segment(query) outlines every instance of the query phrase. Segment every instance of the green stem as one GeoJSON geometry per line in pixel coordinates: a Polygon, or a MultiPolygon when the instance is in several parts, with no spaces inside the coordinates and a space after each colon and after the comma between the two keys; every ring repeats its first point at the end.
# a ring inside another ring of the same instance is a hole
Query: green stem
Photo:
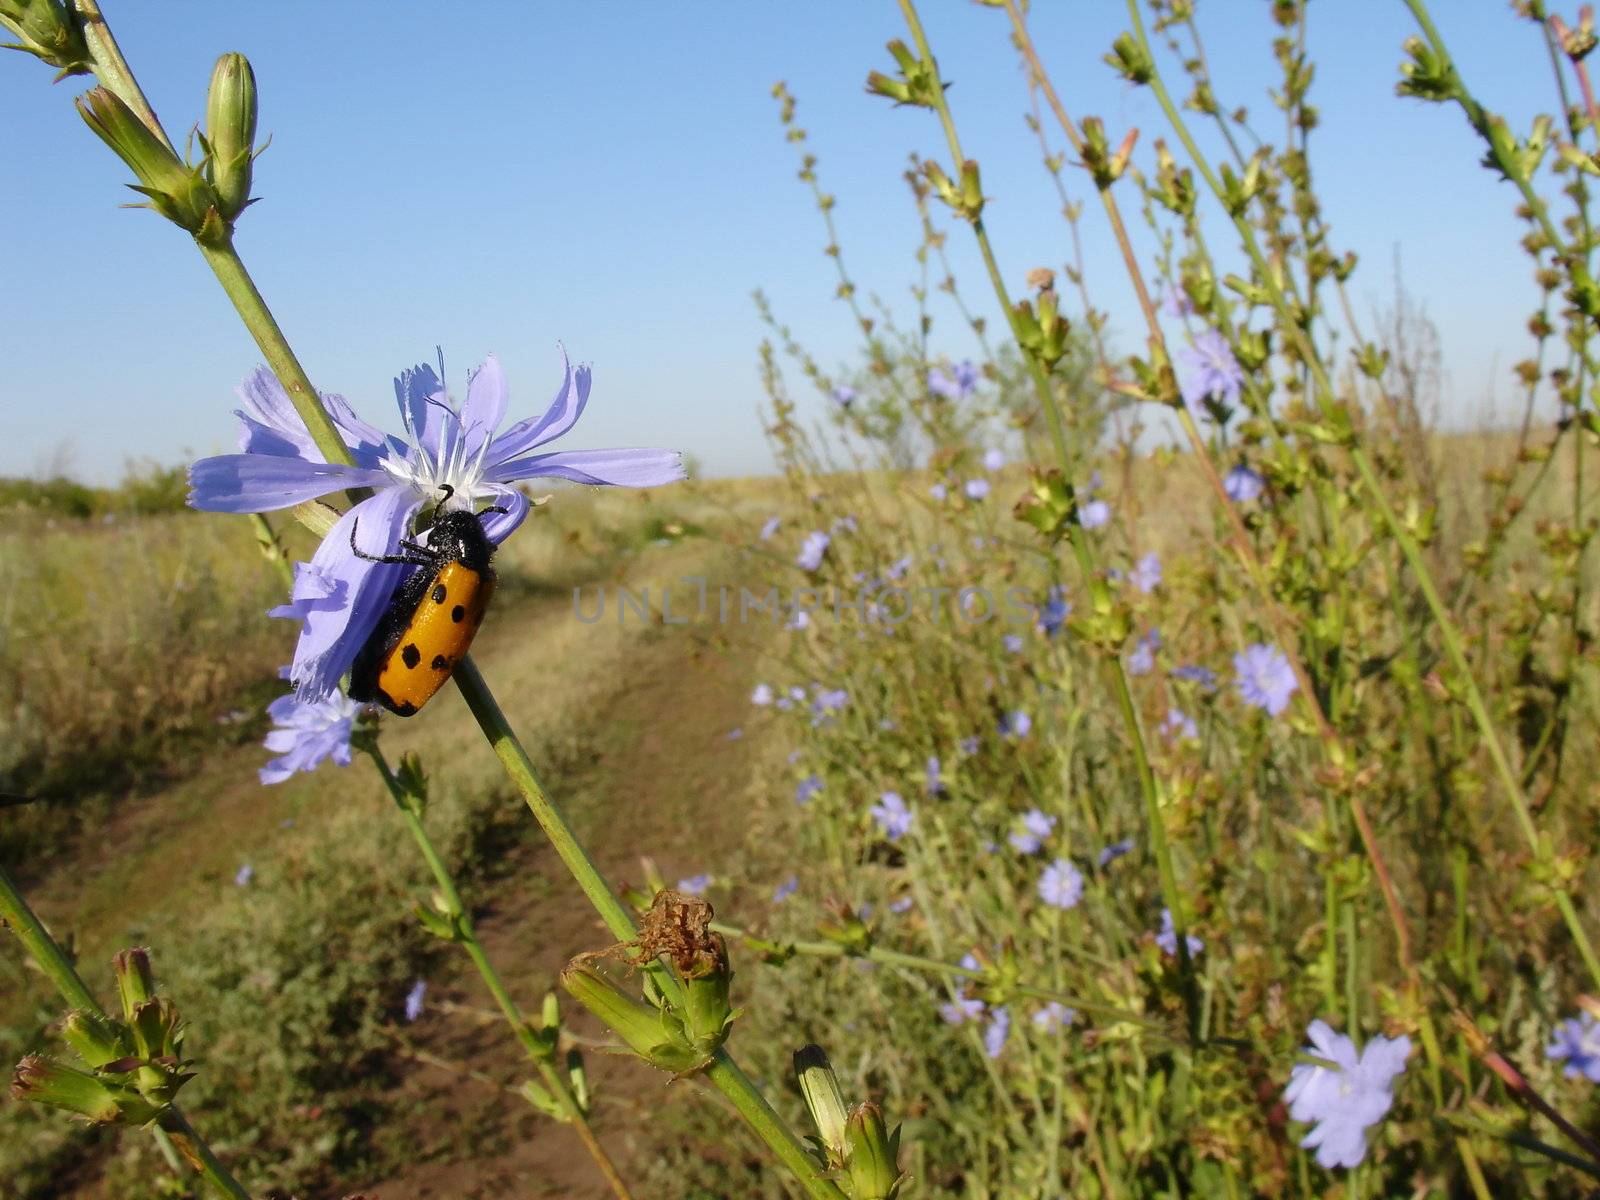
{"type": "MultiPolygon", "coordinates": [[[[476,721],[549,842],[615,938],[625,942],[635,940],[638,932],[630,912],[614,893],[560,811],[539,782],[533,764],[470,656],[459,662],[452,675],[476,721]]],[[[779,1161],[789,1169],[808,1195],[819,1200],[843,1200],[843,1193],[829,1181],[798,1139],[726,1051],[720,1048],[705,1074],[742,1115],[779,1161]]],[[[681,986],[671,974],[658,968],[656,978],[670,999],[682,1000],[681,986]]]]}
{"type": "MultiPolygon", "coordinates": [[[[27,904],[4,868],[0,866],[0,922],[11,929],[29,955],[71,1008],[106,1017],[104,1010],[77,972],[71,960],[27,904]]],[[[237,1200],[250,1200],[249,1195],[220,1162],[204,1139],[196,1132],[176,1105],[170,1105],[159,1118],[159,1125],[178,1145],[191,1164],[219,1195],[237,1200]]]]}
{"type": "Polygon", "coordinates": [[[541,1043],[484,950],[451,873],[421,819],[421,815],[396,778],[380,748],[373,741],[366,748],[430,870],[445,901],[446,910],[460,932],[460,942],[512,1030],[551,1093],[555,1096],[569,1122],[584,1142],[602,1175],[620,1200],[632,1200],[629,1191],[595,1135],[568,1082],[551,1062],[551,1050],[541,1043]]]}
{"type": "Polygon", "coordinates": [[[104,87],[118,96],[151,131],[171,150],[176,150],[137,82],[95,0],[73,0],[73,6],[79,15],[96,77],[104,87]]]}

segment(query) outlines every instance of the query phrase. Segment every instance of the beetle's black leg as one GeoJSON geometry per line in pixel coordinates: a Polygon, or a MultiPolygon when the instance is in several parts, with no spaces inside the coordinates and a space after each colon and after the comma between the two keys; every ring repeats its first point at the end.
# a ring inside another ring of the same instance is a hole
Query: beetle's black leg
{"type": "Polygon", "coordinates": [[[446,483],[438,485],[438,490],[444,493],[438,504],[441,507],[451,499],[455,492],[455,488],[451,485],[446,483]]]}
{"type": "Polygon", "coordinates": [[[412,540],[402,539],[400,543],[400,548],[423,556],[429,559],[436,557],[435,552],[430,548],[412,540]]]}
{"type": "Polygon", "coordinates": [[[482,510],[477,514],[480,518],[490,513],[496,513],[509,515],[510,510],[501,506],[489,506],[482,510]]]}
{"type": "MultiPolygon", "coordinates": [[[[395,555],[373,556],[362,551],[356,544],[356,537],[359,520],[353,520],[350,535],[350,546],[353,553],[361,559],[372,562],[431,567],[435,565],[433,559],[421,559],[409,556],[395,555]]],[[[402,546],[407,545],[402,541],[402,546]]]]}

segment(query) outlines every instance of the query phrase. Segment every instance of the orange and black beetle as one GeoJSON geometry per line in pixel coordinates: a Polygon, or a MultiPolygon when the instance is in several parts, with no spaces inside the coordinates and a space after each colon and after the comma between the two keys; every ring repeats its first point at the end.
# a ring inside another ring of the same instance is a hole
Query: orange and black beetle
{"type": "Polygon", "coordinates": [[[429,545],[402,539],[400,555],[371,556],[356,548],[354,524],[351,533],[351,550],[368,561],[413,565],[418,568],[400,584],[380,621],[354,660],[349,693],[353,700],[378,703],[400,716],[412,716],[436,693],[468,651],[493,594],[496,578],[490,563],[495,549],[480,524],[484,514],[508,511],[497,507],[478,513],[451,509],[437,514],[428,534],[429,545]]]}

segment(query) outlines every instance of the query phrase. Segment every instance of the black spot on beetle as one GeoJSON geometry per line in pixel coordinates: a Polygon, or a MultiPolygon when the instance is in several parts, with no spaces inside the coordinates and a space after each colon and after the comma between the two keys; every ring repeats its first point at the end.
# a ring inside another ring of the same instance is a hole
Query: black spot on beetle
{"type": "Polygon", "coordinates": [[[457,605],[452,609],[451,617],[453,622],[460,623],[465,618],[466,611],[463,605],[457,605]]]}
{"type": "Polygon", "coordinates": [[[433,669],[443,671],[448,669],[450,665],[449,661],[444,655],[441,654],[434,656],[431,665],[433,669]]]}
{"type": "Polygon", "coordinates": [[[413,643],[409,643],[402,648],[401,658],[407,668],[416,668],[421,659],[421,654],[417,646],[413,643]]]}
{"type": "Polygon", "coordinates": [[[418,711],[416,705],[409,701],[405,701],[394,707],[394,711],[399,715],[403,717],[413,715],[418,711]]]}
{"type": "Polygon", "coordinates": [[[447,588],[442,584],[436,584],[432,591],[432,600],[437,604],[443,604],[447,597],[447,588]]]}

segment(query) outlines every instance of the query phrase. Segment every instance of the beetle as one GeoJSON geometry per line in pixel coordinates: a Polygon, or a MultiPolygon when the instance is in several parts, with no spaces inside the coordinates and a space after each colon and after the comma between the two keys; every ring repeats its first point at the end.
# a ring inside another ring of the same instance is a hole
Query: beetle
{"type": "MultiPolygon", "coordinates": [[[[495,548],[480,524],[482,516],[509,511],[496,505],[477,512],[437,509],[426,546],[413,540],[400,541],[401,554],[373,556],[356,546],[356,523],[351,523],[351,551],[366,561],[411,565],[417,568],[399,585],[384,613],[354,660],[348,694],[353,700],[378,703],[400,716],[414,715],[438,691],[467,652],[486,612],[497,579],[491,563],[495,548]]],[[[445,503],[455,489],[441,484],[445,503]]]]}

